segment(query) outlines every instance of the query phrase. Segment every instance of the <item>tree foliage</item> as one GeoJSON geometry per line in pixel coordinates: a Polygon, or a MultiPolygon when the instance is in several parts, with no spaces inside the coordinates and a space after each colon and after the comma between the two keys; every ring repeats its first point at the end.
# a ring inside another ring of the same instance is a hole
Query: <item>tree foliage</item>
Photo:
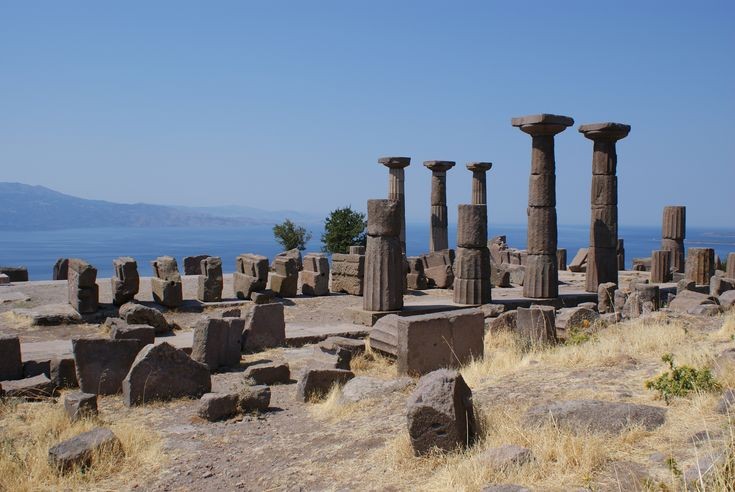
{"type": "Polygon", "coordinates": [[[325,227],[321,239],[323,246],[323,251],[330,253],[348,253],[351,245],[365,245],[366,241],[366,234],[365,230],[367,225],[365,214],[353,210],[350,206],[331,211],[325,222],[325,227]]]}
{"type": "Polygon", "coordinates": [[[286,219],[282,224],[278,224],[273,227],[273,233],[276,240],[285,250],[295,249],[296,248],[302,251],[306,249],[306,243],[310,240],[312,236],[311,232],[308,232],[303,226],[299,226],[293,223],[290,219],[286,219]]]}

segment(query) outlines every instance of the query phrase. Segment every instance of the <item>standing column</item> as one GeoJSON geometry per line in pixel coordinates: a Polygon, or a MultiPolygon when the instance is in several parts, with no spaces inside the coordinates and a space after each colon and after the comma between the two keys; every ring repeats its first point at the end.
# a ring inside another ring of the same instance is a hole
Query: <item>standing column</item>
{"type": "Polygon", "coordinates": [[[451,161],[425,161],[423,165],[432,171],[431,194],[431,229],[429,250],[432,252],[448,249],[448,228],[446,194],[446,171],[455,166],[455,162],[451,161]]]}
{"type": "Polygon", "coordinates": [[[618,261],[617,257],[618,235],[617,181],[616,172],[617,163],[616,142],[629,134],[630,125],[609,122],[583,125],[579,126],[579,132],[594,142],[592,168],[590,248],[589,246],[586,274],[586,292],[597,292],[599,284],[611,282],[618,284],[618,261]]]}
{"type": "Polygon", "coordinates": [[[471,204],[487,204],[486,177],[486,172],[492,168],[492,163],[488,162],[471,162],[466,165],[467,169],[473,172],[472,183],[472,191],[471,204]]]}
{"type": "Polygon", "coordinates": [[[456,259],[454,264],[455,274],[453,294],[454,302],[458,304],[473,305],[485,304],[491,302],[490,254],[487,244],[487,205],[458,205],[458,221],[456,259]]]}
{"type": "Polygon", "coordinates": [[[570,117],[546,114],[541,114],[512,118],[512,125],[532,136],[532,155],[529,188],[527,259],[523,291],[525,297],[536,298],[558,298],[557,239],[557,223],[556,218],[554,136],[573,124],[574,120],[570,117]]]}
{"type": "Polygon", "coordinates": [[[368,200],[367,205],[368,214],[367,239],[365,258],[365,270],[363,300],[363,309],[367,311],[390,311],[402,309],[403,305],[404,278],[403,267],[403,255],[400,248],[399,234],[400,230],[400,216],[398,202],[391,200],[368,200]]]}
{"type": "Polygon", "coordinates": [[[388,193],[388,199],[399,202],[400,222],[400,241],[404,256],[406,251],[405,222],[405,196],[404,187],[405,177],[404,168],[410,165],[410,157],[384,157],[378,159],[378,162],[389,168],[388,193]]]}
{"type": "Polygon", "coordinates": [[[662,232],[662,240],[661,249],[671,251],[671,266],[674,272],[682,273],[685,272],[685,257],[684,242],[686,230],[686,208],[683,206],[666,206],[663,211],[662,232]]]}

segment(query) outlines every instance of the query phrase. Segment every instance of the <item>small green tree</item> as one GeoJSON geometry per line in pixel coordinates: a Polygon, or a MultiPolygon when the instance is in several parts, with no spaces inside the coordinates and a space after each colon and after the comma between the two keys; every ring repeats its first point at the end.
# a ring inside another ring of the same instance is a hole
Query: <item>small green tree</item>
{"type": "Polygon", "coordinates": [[[302,251],[306,249],[306,243],[310,240],[312,236],[311,232],[309,232],[302,226],[298,226],[289,219],[286,219],[282,224],[278,224],[273,227],[273,233],[277,242],[286,250],[294,249],[296,248],[302,251]]]}
{"type": "Polygon", "coordinates": [[[352,210],[350,206],[331,211],[325,222],[324,232],[321,237],[321,240],[324,245],[322,249],[326,252],[331,253],[348,253],[350,245],[365,245],[366,241],[366,234],[365,229],[367,225],[365,214],[352,210]]]}

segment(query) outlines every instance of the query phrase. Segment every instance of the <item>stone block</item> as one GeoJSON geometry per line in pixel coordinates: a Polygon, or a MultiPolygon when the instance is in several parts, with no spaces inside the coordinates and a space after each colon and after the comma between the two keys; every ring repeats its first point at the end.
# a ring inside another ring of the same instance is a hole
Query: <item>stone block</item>
{"type": "Polygon", "coordinates": [[[40,374],[35,376],[27,378],[5,381],[0,384],[4,393],[4,396],[8,398],[21,398],[32,401],[37,400],[41,400],[55,395],[56,389],[47,376],[43,374],[40,374]]]}
{"type": "Polygon", "coordinates": [[[267,285],[267,278],[263,280],[253,276],[237,272],[233,272],[233,285],[235,296],[240,299],[251,299],[254,292],[265,290],[267,285]]]}
{"type": "Polygon", "coordinates": [[[568,266],[569,271],[578,273],[586,271],[586,267],[588,254],[588,248],[580,248],[576,254],[572,261],[568,266]]]}
{"type": "Polygon", "coordinates": [[[669,303],[669,309],[675,312],[682,313],[686,313],[690,310],[700,305],[709,304],[717,304],[717,299],[709,295],[688,290],[684,290],[676,294],[678,295],[669,303]]]}
{"type": "Polygon", "coordinates": [[[275,262],[278,258],[286,260],[290,258],[296,263],[296,267],[297,271],[301,271],[303,268],[303,262],[301,252],[298,248],[293,248],[293,249],[279,253],[275,257],[271,268],[276,269],[275,262]]]}
{"type": "Polygon", "coordinates": [[[151,278],[151,286],[153,298],[156,303],[171,308],[178,308],[183,302],[183,293],[181,281],[168,280],[157,278],[151,278]]]}
{"type": "Polygon", "coordinates": [[[470,305],[481,305],[491,302],[491,283],[490,278],[480,279],[463,279],[455,277],[453,288],[453,300],[455,304],[470,305]]]}
{"type": "Polygon", "coordinates": [[[715,263],[714,250],[711,248],[689,248],[687,254],[685,266],[685,270],[686,278],[698,285],[709,285],[711,277],[715,274],[715,263]]]}
{"type": "Polygon", "coordinates": [[[288,364],[284,363],[261,363],[248,366],[244,373],[245,378],[253,381],[253,384],[260,385],[286,384],[290,383],[290,369],[288,364]]]}
{"type": "Polygon", "coordinates": [[[199,275],[203,274],[201,262],[210,256],[208,255],[197,255],[195,256],[188,256],[183,258],[184,275],[199,275]]]}
{"type": "Polygon", "coordinates": [[[201,261],[201,274],[198,278],[198,282],[197,299],[203,302],[220,302],[222,299],[223,284],[222,261],[220,257],[207,257],[201,261]]]}
{"type": "Polygon", "coordinates": [[[207,366],[192,359],[184,352],[164,342],[156,345],[148,345],[142,349],[135,359],[122,384],[123,400],[126,406],[138,405],[151,401],[166,401],[178,398],[191,397],[198,397],[211,391],[211,379],[210,372],[207,366]]]}
{"type": "Polygon", "coordinates": [[[181,278],[176,259],[170,256],[162,256],[151,262],[152,264],[154,274],[157,278],[181,283],[181,278]]]}
{"type": "Polygon", "coordinates": [[[471,390],[457,371],[440,369],[423,376],[408,400],[407,406],[408,428],[413,450],[417,456],[428,454],[437,447],[440,451],[448,452],[468,447],[474,442],[478,429],[475,421],[471,390]]]}
{"type": "Polygon", "coordinates": [[[365,253],[365,246],[360,245],[356,245],[354,246],[350,246],[349,249],[349,254],[352,255],[364,255],[365,253]]]}
{"type": "Polygon", "coordinates": [[[69,258],[58,258],[53,268],[53,273],[52,280],[68,280],[68,266],[69,258]]]}
{"type": "Polygon", "coordinates": [[[560,309],[555,318],[555,328],[561,330],[566,330],[568,335],[569,330],[584,330],[588,328],[600,318],[599,314],[590,308],[577,306],[578,307],[564,308],[560,309]]]}
{"type": "Polygon", "coordinates": [[[272,304],[255,305],[245,317],[245,324],[242,333],[242,351],[255,352],[270,348],[282,346],[285,344],[285,327],[284,308],[282,304],[278,303],[270,303],[272,304]]]}
{"type": "Polygon", "coordinates": [[[286,276],[275,273],[271,273],[269,276],[270,288],[276,296],[284,298],[296,297],[298,293],[298,275],[294,276],[286,276]]]}
{"type": "Polygon", "coordinates": [[[402,316],[392,315],[386,316],[377,322],[370,332],[371,348],[397,356],[397,367],[400,374],[417,375],[424,374],[443,367],[457,367],[483,355],[484,319],[482,311],[478,309],[463,309],[459,310],[414,316],[402,316]]]}
{"type": "Polygon", "coordinates": [[[550,306],[540,306],[536,305],[529,308],[518,307],[517,312],[516,328],[518,334],[525,343],[532,346],[541,345],[556,344],[556,334],[555,309],[550,306]]]}
{"type": "Polygon", "coordinates": [[[686,207],[682,206],[665,206],[663,212],[662,238],[676,240],[684,240],[686,236],[686,207]]]}
{"type": "Polygon", "coordinates": [[[354,377],[354,373],[348,370],[338,369],[312,368],[307,367],[300,379],[297,386],[297,395],[300,400],[307,401],[322,399],[328,394],[332,387],[336,385],[341,386],[354,377]]]}
{"type": "Polygon", "coordinates": [[[558,297],[558,277],[556,255],[553,254],[549,255],[529,255],[525,269],[525,274],[523,288],[523,293],[525,297],[534,298],[554,298],[558,297]]]}
{"type": "Polygon", "coordinates": [[[138,293],[140,280],[136,261],[130,257],[121,257],[113,260],[113,268],[115,275],[111,280],[113,299],[113,304],[118,306],[134,300],[135,295],[138,293]]]}
{"type": "Polygon", "coordinates": [[[48,456],[49,465],[63,473],[69,472],[75,469],[82,469],[91,465],[94,454],[105,452],[112,452],[122,455],[122,445],[113,432],[106,428],[96,428],[59,443],[49,449],[48,456]]]}
{"type": "Polygon", "coordinates": [[[618,269],[617,254],[615,248],[610,248],[590,247],[588,252],[585,283],[587,292],[597,292],[598,284],[610,282],[618,283],[618,269]]]}
{"type": "Polygon", "coordinates": [[[76,392],[66,393],[64,400],[64,409],[69,419],[73,422],[82,419],[96,416],[98,412],[97,401],[97,395],[95,394],[85,393],[78,391],[76,392]]]}
{"type": "Polygon", "coordinates": [[[398,236],[368,236],[365,263],[365,273],[363,299],[363,309],[367,311],[389,311],[398,310],[403,307],[404,277],[405,278],[402,248],[398,236]]]}
{"type": "Polygon", "coordinates": [[[298,281],[302,294],[310,296],[324,296],[329,294],[329,270],[327,266],[326,272],[308,271],[306,270],[299,272],[299,276],[298,281]]]}
{"type": "Polygon", "coordinates": [[[562,248],[561,249],[557,249],[557,270],[560,271],[567,270],[567,250],[562,248]]]}
{"type": "Polygon", "coordinates": [[[713,276],[710,280],[710,288],[709,292],[711,296],[719,296],[728,291],[735,289],[735,278],[727,278],[723,277],[713,276]]]}
{"type": "Polygon", "coordinates": [[[592,175],[591,198],[591,203],[592,207],[611,206],[617,206],[617,177],[614,175],[592,175]]]}
{"type": "Polygon", "coordinates": [[[268,264],[268,259],[264,256],[252,254],[244,254],[238,256],[236,259],[236,272],[253,277],[262,281],[267,281],[269,265],[268,264]]]}
{"type": "Polygon", "coordinates": [[[123,321],[123,322],[114,324],[109,337],[114,340],[127,339],[131,339],[138,340],[140,348],[141,349],[146,345],[155,343],[155,329],[151,326],[143,324],[130,325],[123,321]]]}
{"type": "Polygon", "coordinates": [[[17,267],[0,266],[0,274],[3,274],[7,276],[10,282],[27,282],[29,279],[27,268],[23,266],[17,267]]]}
{"type": "Polygon", "coordinates": [[[81,390],[86,393],[107,395],[119,393],[122,387],[122,382],[130,369],[140,348],[138,340],[130,339],[117,340],[101,339],[72,339],[72,347],[76,368],[78,382],[81,390]]]}
{"type": "Polygon", "coordinates": [[[20,342],[18,337],[0,336],[0,381],[20,379],[23,378],[23,365],[21,355],[21,349],[20,342]]]}
{"type": "Polygon", "coordinates": [[[528,205],[531,207],[542,207],[547,208],[556,206],[556,176],[553,174],[530,174],[529,183],[528,205]]]}
{"type": "Polygon", "coordinates": [[[517,310],[510,310],[502,313],[497,317],[490,320],[489,325],[489,331],[492,333],[505,332],[503,331],[514,332],[517,330],[517,310]]]}
{"type": "Polygon", "coordinates": [[[528,207],[527,211],[528,217],[528,240],[527,249],[529,255],[556,255],[557,245],[557,228],[556,209],[551,207],[528,207]]]}
{"type": "Polygon", "coordinates": [[[194,328],[191,358],[196,361],[208,367],[211,372],[215,372],[223,368],[239,367],[241,355],[241,343],[242,333],[246,322],[239,318],[205,318],[198,321],[194,328]]]}
{"type": "Polygon", "coordinates": [[[606,282],[598,285],[598,300],[597,309],[600,314],[610,313],[615,311],[615,292],[617,288],[616,284],[612,282],[606,282]]]}
{"type": "Polygon", "coordinates": [[[401,232],[402,216],[400,204],[398,201],[380,199],[378,200],[368,200],[367,205],[368,216],[367,233],[370,236],[393,236],[398,237],[401,232]]]}
{"type": "Polygon", "coordinates": [[[49,367],[49,377],[53,386],[60,389],[69,388],[74,388],[79,386],[76,373],[76,366],[73,358],[54,358],[50,360],[49,367]]]}
{"type": "Polygon", "coordinates": [[[613,205],[605,205],[603,206],[593,206],[591,210],[591,221],[592,225],[590,233],[590,246],[594,246],[600,248],[608,248],[617,249],[618,228],[618,215],[617,206],[613,205]]]}
{"type": "Polygon", "coordinates": [[[672,278],[671,265],[671,251],[665,250],[657,250],[652,252],[651,261],[651,283],[663,283],[670,282],[672,278]]]}
{"type": "Polygon", "coordinates": [[[488,279],[490,274],[490,253],[487,247],[477,249],[473,249],[458,247],[456,251],[456,257],[454,265],[454,274],[456,278],[467,279],[488,279]]]}
{"type": "Polygon", "coordinates": [[[168,334],[171,330],[171,327],[162,313],[158,310],[154,308],[131,302],[127,303],[120,307],[119,311],[119,315],[128,325],[148,325],[153,327],[156,335],[168,334]]]}
{"type": "Polygon", "coordinates": [[[253,386],[246,386],[241,389],[238,398],[238,406],[240,411],[245,412],[262,412],[267,410],[270,404],[271,396],[271,391],[269,387],[265,385],[257,385],[253,386]]]}
{"type": "Polygon", "coordinates": [[[197,412],[198,416],[209,421],[216,421],[229,418],[237,414],[239,410],[238,405],[239,398],[237,394],[215,393],[206,393],[201,398],[197,412]]]}

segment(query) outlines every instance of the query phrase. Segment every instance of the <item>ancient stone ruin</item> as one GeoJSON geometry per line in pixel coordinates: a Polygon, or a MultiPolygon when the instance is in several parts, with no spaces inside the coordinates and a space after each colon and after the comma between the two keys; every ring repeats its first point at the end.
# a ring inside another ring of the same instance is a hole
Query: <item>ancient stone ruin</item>
{"type": "Polygon", "coordinates": [[[252,254],[244,254],[236,257],[236,270],[233,274],[233,279],[234,293],[238,299],[251,299],[251,293],[265,290],[268,279],[268,259],[264,256],[252,254]]]}
{"type": "Polygon", "coordinates": [[[113,303],[118,306],[122,305],[133,300],[139,289],[140,280],[137,268],[137,262],[132,257],[121,257],[113,260],[113,265],[115,276],[111,278],[111,282],[113,297],[113,303]]]}
{"type": "Polygon", "coordinates": [[[685,271],[686,279],[695,283],[696,285],[709,286],[711,277],[715,274],[715,256],[713,248],[689,248],[687,254],[685,265],[685,271]]]}
{"type": "Polygon", "coordinates": [[[197,299],[203,302],[218,302],[222,300],[223,283],[222,260],[220,257],[210,257],[201,260],[200,267],[201,273],[198,278],[198,282],[197,299]]]}
{"type": "MultiPolygon", "coordinates": [[[[423,165],[432,171],[431,188],[431,195],[430,236],[429,251],[432,252],[448,249],[448,225],[446,191],[446,172],[456,165],[454,161],[425,161],[423,165]]],[[[405,238],[401,239],[405,244],[405,238]]]]}
{"type": "Polygon", "coordinates": [[[487,197],[486,174],[492,167],[492,163],[488,162],[471,162],[466,165],[467,169],[472,172],[472,185],[471,204],[478,205],[487,205],[487,197]]]}
{"type": "Polygon", "coordinates": [[[159,304],[171,308],[179,307],[183,302],[183,297],[182,282],[176,259],[170,256],[162,256],[153,261],[152,264],[154,275],[151,279],[151,285],[154,301],[159,304]]]}
{"type": "Polygon", "coordinates": [[[652,252],[651,261],[651,283],[664,283],[672,281],[672,266],[671,264],[672,252],[667,250],[656,250],[652,252]]]}
{"type": "Polygon", "coordinates": [[[574,120],[570,117],[546,114],[535,115],[513,118],[511,124],[532,136],[532,148],[531,171],[529,184],[527,260],[523,290],[524,297],[532,298],[554,298],[558,296],[558,275],[556,254],[557,246],[557,236],[554,141],[554,136],[573,124],[574,120]]]}
{"type": "Polygon", "coordinates": [[[348,254],[333,253],[332,258],[332,262],[330,276],[330,291],[336,293],[344,293],[359,296],[363,296],[363,291],[365,267],[365,246],[351,246],[348,254]]]}
{"type": "Polygon", "coordinates": [[[96,282],[97,271],[92,265],[81,259],[73,258],[69,260],[68,277],[68,285],[69,303],[76,311],[82,314],[87,313],[93,313],[98,309],[99,301],[99,288],[96,282]]]}
{"type": "Polygon", "coordinates": [[[473,305],[478,305],[490,302],[491,298],[490,265],[490,252],[487,246],[487,205],[458,205],[458,214],[457,245],[455,264],[454,295],[454,302],[458,304],[473,305]]]}
{"type": "Polygon", "coordinates": [[[299,289],[304,295],[315,296],[323,296],[329,294],[329,284],[330,274],[329,261],[327,255],[323,253],[311,253],[303,256],[303,269],[299,274],[299,289]]]}
{"type": "Polygon", "coordinates": [[[671,267],[674,272],[684,273],[685,269],[685,256],[684,241],[686,234],[686,208],[683,206],[665,206],[663,212],[662,237],[661,250],[671,251],[671,267]]]}
{"type": "Polygon", "coordinates": [[[407,260],[409,268],[409,271],[407,275],[407,280],[408,288],[414,290],[423,290],[428,288],[428,279],[425,274],[424,267],[424,263],[421,257],[408,257],[407,260]]]}
{"type": "Polygon", "coordinates": [[[452,287],[454,282],[454,275],[453,266],[455,258],[455,252],[451,249],[445,249],[447,250],[437,251],[420,256],[423,263],[423,270],[430,288],[439,288],[444,289],[452,287]]]}
{"type": "MultiPolygon", "coordinates": [[[[368,200],[367,207],[368,213],[367,240],[365,264],[365,278],[363,300],[363,310],[368,311],[392,311],[399,310],[403,307],[404,273],[403,255],[400,238],[402,216],[400,200],[368,200]]],[[[402,174],[403,168],[398,168],[402,174]]]]}
{"type": "Polygon", "coordinates": [[[399,239],[401,246],[401,250],[405,256],[405,232],[406,228],[405,223],[405,167],[410,166],[410,157],[384,157],[377,160],[389,169],[388,190],[388,199],[398,203],[398,211],[400,227],[399,239]]]}
{"type": "Polygon", "coordinates": [[[586,273],[586,291],[597,292],[598,284],[609,282],[618,283],[618,214],[617,203],[618,199],[616,170],[617,164],[616,142],[628,135],[631,126],[618,123],[598,123],[579,126],[579,130],[587,138],[594,141],[592,168],[591,215],[590,245],[586,273]]]}
{"type": "Polygon", "coordinates": [[[294,258],[283,256],[277,256],[273,262],[274,271],[269,274],[269,280],[270,288],[277,296],[285,298],[292,297],[296,297],[298,292],[299,267],[294,258]]]}

